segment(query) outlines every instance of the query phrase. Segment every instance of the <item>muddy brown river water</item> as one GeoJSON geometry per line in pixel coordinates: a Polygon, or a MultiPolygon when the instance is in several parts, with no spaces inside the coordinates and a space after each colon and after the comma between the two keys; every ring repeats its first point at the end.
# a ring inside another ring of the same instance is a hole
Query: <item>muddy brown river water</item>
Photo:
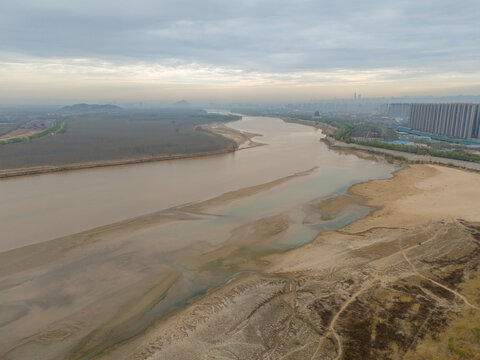
{"type": "Polygon", "coordinates": [[[320,140],[322,133],[310,127],[288,123],[275,118],[246,117],[228,125],[233,128],[263,135],[254,139],[267,145],[241,150],[232,154],[145,164],[85,170],[0,180],[0,357],[7,359],[54,359],[59,358],[88,359],[100,354],[110,346],[140,333],[156,320],[185,305],[195,297],[230,280],[242,272],[262,270],[261,255],[303,245],[324,229],[338,228],[369,213],[370,209],[357,204],[347,207],[335,217],[326,219],[312,215],[318,202],[330,196],[344,192],[353,183],[391,176],[392,166],[332,152],[320,140]],[[181,208],[185,204],[196,204],[222,194],[271,182],[263,188],[240,191],[198,208],[181,208]]]}

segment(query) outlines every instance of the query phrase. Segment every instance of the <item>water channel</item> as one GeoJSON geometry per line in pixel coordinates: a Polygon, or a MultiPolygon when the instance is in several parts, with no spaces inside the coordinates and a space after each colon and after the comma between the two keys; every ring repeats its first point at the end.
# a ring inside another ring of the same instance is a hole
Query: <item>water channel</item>
{"type": "Polygon", "coordinates": [[[320,231],[337,228],[368,214],[371,209],[360,205],[351,205],[334,218],[308,222],[304,221],[321,200],[344,191],[354,183],[391,176],[393,166],[330,151],[320,140],[322,133],[311,127],[288,123],[276,118],[245,117],[227,126],[240,130],[263,135],[254,139],[266,145],[217,156],[33,176],[0,181],[0,350],[0,355],[8,359],[49,359],[64,357],[87,359],[116,343],[137,334],[170,311],[184,306],[196,296],[218,286],[247,271],[257,271],[262,268],[262,254],[281,252],[308,242],[320,231]],[[203,213],[181,210],[180,205],[201,202],[226,193],[286,178],[286,180],[267,186],[261,191],[241,191],[229,201],[210,204],[203,213]]]}

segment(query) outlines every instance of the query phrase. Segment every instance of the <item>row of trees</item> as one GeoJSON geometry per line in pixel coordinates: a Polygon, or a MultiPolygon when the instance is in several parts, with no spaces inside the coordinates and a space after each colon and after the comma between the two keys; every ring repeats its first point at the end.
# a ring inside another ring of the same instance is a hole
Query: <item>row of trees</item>
{"type": "Polygon", "coordinates": [[[335,139],[349,143],[350,142],[355,142],[355,139],[362,138],[366,139],[372,138],[376,138],[389,141],[398,139],[398,137],[394,130],[388,128],[384,126],[375,124],[357,124],[339,123],[341,124],[331,125],[337,127],[337,129],[333,135],[335,139]]]}
{"type": "Polygon", "coordinates": [[[480,162],[480,155],[474,154],[469,153],[461,151],[440,151],[422,147],[411,146],[386,143],[379,141],[350,141],[357,144],[362,145],[368,146],[411,153],[422,155],[427,155],[458,160],[473,162],[480,162]]]}

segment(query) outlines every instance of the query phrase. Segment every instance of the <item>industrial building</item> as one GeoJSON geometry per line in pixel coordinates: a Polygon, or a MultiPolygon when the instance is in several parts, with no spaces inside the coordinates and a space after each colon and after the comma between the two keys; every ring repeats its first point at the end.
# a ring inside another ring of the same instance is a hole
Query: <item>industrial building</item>
{"type": "Polygon", "coordinates": [[[449,137],[464,138],[479,138],[480,116],[480,104],[453,103],[443,104],[419,104],[410,104],[409,126],[411,129],[449,137]]]}

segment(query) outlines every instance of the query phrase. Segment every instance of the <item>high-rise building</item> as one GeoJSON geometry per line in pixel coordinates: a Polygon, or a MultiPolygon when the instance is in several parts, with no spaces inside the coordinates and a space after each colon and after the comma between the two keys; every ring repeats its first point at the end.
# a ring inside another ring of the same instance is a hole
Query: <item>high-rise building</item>
{"type": "Polygon", "coordinates": [[[410,104],[408,103],[390,103],[386,104],[382,104],[381,109],[381,113],[392,117],[407,118],[409,115],[410,108],[410,104]]]}
{"type": "Polygon", "coordinates": [[[411,129],[445,136],[461,138],[479,138],[480,118],[480,104],[452,103],[448,104],[410,104],[409,125],[411,129]]]}
{"type": "Polygon", "coordinates": [[[356,100],[357,100],[357,94],[358,93],[354,92],[354,96],[353,99],[356,100]]]}
{"type": "Polygon", "coordinates": [[[380,112],[384,115],[386,115],[394,117],[404,118],[406,119],[410,113],[410,104],[406,103],[392,103],[388,104],[382,104],[380,108],[380,112]]]}

